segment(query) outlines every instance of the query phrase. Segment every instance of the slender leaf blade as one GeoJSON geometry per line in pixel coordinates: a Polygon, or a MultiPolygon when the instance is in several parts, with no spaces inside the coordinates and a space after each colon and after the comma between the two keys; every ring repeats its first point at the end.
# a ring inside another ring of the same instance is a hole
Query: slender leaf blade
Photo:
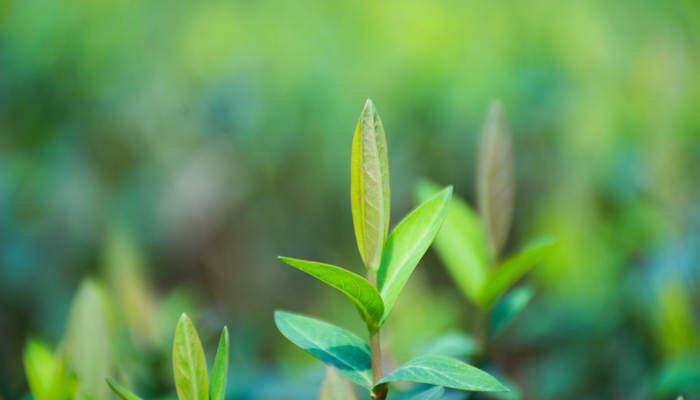
{"type": "Polygon", "coordinates": [[[419,393],[411,397],[407,400],[437,400],[443,397],[445,390],[442,386],[436,386],[434,387],[419,393]]]}
{"type": "Polygon", "coordinates": [[[376,271],[379,265],[382,249],[388,233],[390,212],[390,190],[387,145],[386,137],[382,122],[372,101],[368,99],[363,109],[354,134],[351,158],[351,203],[354,227],[359,251],[366,267],[376,271]]]}
{"type": "Polygon", "coordinates": [[[120,400],[142,400],[140,397],[134,394],[119,384],[111,378],[107,377],[105,379],[109,387],[120,400]]]}
{"type": "Polygon", "coordinates": [[[227,327],[224,326],[220,339],[215,358],[215,361],[212,370],[210,386],[211,396],[211,400],[224,400],[226,392],[226,388],[229,357],[229,335],[227,327]]]}
{"type": "MultiPolygon", "coordinates": [[[[435,248],[440,259],[445,266],[455,282],[467,298],[477,303],[478,293],[486,277],[489,263],[487,238],[480,219],[467,203],[458,196],[453,195],[445,220],[435,240],[435,248]]],[[[417,190],[418,201],[424,201],[439,191],[439,187],[434,183],[424,180],[419,183],[417,190]]]]}
{"type": "Polygon", "coordinates": [[[368,389],[372,387],[371,368],[371,356],[368,344],[354,334],[344,329],[317,319],[297,314],[281,311],[275,311],[275,323],[282,334],[293,343],[316,357],[323,362],[336,368],[344,375],[354,382],[368,389]]]}
{"type": "Polygon", "coordinates": [[[512,143],[502,104],[498,101],[493,103],[483,129],[478,157],[477,176],[477,193],[479,209],[484,219],[490,237],[492,254],[496,258],[505,245],[511,225],[514,207],[515,185],[513,174],[513,164],[512,143]]]}
{"type": "Polygon", "coordinates": [[[424,355],[416,358],[403,365],[379,381],[376,385],[399,381],[405,381],[442,386],[454,389],[469,391],[507,391],[506,387],[501,384],[498,380],[482,370],[450,357],[439,355],[424,355]]]}
{"type": "Polygon", "coordinates": [[[326,373],[320,391],[319,400],[357,400],[357,396],[351,383],[348,379],[342,376],[335,367],[329,366],[326,369],[326,373]]]}
{"type": "Polygon", "coordinates": [[[479,294],[479,299],[481,304],[486,307],[490,307],[498,298],[503,293],[513,284],[536,265],[543,260],[545,256],[549,253],[556,243],[557,238],[550,236],[537,239],[528,245],[519,253],[505,261],[495,269],[491,271],[479,294]]]}
{"type": "Polygon", "coordinates": [[[525,308],[532,298],[534,294],[534,289],[524,286],[515,289],[496,305],[491,313],[489,332],[490,339],[493,340],[511,324],[525,308]]]}
{"type": "Polygon", "coordinates": [[[419,261],[427,250],[438,232],[446,214],[452,193],[452,186],[448,186],[419,206],[403,219],[392,232],[388,239],[382,256],[382,260],[377,279],[377,286],[384,301],[384,319],[387,317],[397,298],[419,261]]]}
{"type": "Polygon", "coordinates": [[[177,393],[180,400],[207,400],[209,395],[208,380],[208,374],[205,356],[199,336],[193,324],[187,315],[183,313],[178,322],[175,333],[173,344],[173,362],[174,376],[177,393]]]}
{"type": "Polygon", "coordinates": [[[314,277],[344,293],[355,305],[363,318],[372,331],[376,329],[384,313],[384,304],[381,296],[375,287],[364,278],[359,275],[347,270],[333,265],[285,257],[279,257],[280,260],[314,277]]]}

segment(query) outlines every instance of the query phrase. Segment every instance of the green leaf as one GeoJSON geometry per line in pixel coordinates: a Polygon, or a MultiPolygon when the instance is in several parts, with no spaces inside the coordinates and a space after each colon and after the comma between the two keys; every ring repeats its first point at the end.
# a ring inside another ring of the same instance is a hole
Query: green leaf
{"type": "Polygon", "coordinates": [[[392,232],[388,239],[383,252],[381,265],[377,278],[377,286],[384,301],[385,310],[383,320],[388,315],[398,296],[418,263],[434,239],[445,217],[452,193],[452,186],[448,186],[416,208],[400,222],[392,232]]]}
{"type": "Polygon", "coordinates": [[[275,311],[275,323],[282,334],[293,343],[310,353],[325,363],[333,366],[354,382],[368,389],[372,387],[371,368],[371,356],[368,344],[351,332],[331,324],[307,316],[281,311],[275,311]]]}
{"type": "Polygon", "coordinates": [[[479,209],[484,220],[490,237],[492,254],[496,258],[505,245],[512,221],[514,205],[515,185],[513,174],[513,166],[512,143],[502,104],[498,102],[494,102],[491,107],[488,118],[484,126],[478,155],[477,176],[477,193],[479,209]]]}
{"type": "Polygon", "coordinates": [[[105,379],[108,385],[115,394],[120,400],[141,400],[141,398],[131,392],[127,389],[117,383],[111,378],[107,377],[105,379]]]}
{"type": "Polygon", "coordinates": [[[408,400],[436,400],[440,399],[444,395],[445,391],[442,386],[436,386],[425,391],[421,392],[416,395],[409,398],[408,400]]]}
{"type": "Polygon", "coordinates": [[[279,257],[280,260],[306,273],[339,290],[347,296],[355,305],[371,331],[376,330],[384,312],[384,306],[382,298],[376,288],[364,278],[348,270],[332,265],[308,261],[285,257],[279,257]]]}
{"type": "Polygon", "coordinates": [[[479,299],[482,306],[486,307],[490,307],[501,294],[537,264],[549,253],[556,243],[557,239],[550,236],[537,239],[528,245],[518,254],[508,259],[490,273],[480,292],[479,299]]]}
{"type": "Polygon", "coordinates": [[[435,385],[456,389],[470,391],[504,391],[508,390],[498,380],[482,370],[450,357],[439,355],[425,355],[414,359],[403,365],[379,381],[377,385],[390,382],[405,381],[435,385]]]}
{"type": "Polygon", "coordinates": [[[454,357],[463,357],[475,354],[479,351],[479,345],[477,341],[469,335],[459,332],[454,332],[445,334],[426,346],[424,346],[421,352],[425,354],[436,354],[454,357]]]}
{"type": "Polygon", "coordinates": [[[491,313],[490,321],[489,334],[491,340],[495,339],[509,324],[513,322],[516,318],[528,304],[535,293],[530,287],[524,286],[515,289],[496,305],[491,313]]]}
{"type": "Polygon", "coordinates": [[[196,330],[191,321],[184,312],[178,322],[175,333],[173,344],[173,360],[174,378],[179,400],[208,400],[209,393],[208,382],[208,374],[205,356],[203,351],[201,342],[196,330]]]}
{"type": "Polygon", "coordinates": [[[88,397],[100,400],[108,400],[110,391],[103,377],[110,375],[111,357],[111,341],[106,314],[107,305],[101,287],[94,281],[87,279],[81,283],[73,300],[70,308],[65,336],[60,346],[60,352],[65,355],[67,365],[75,374],[79,383],[78,389],[80,398],[88,397]]]}
{"type": "Polygon", "coordinates": [[[390,217],[390,193],[389,172],[386,137],[382,123],[372,101],[368,99],[363,109],[354,134],[351,158],[351,201],[353,220],[359,252],[367,268],[376,271],[379,266],[382,249],[388,233],[390,217]]]}
{"type": "Polygon", "coordinates": [[[64,400],[69,398],[75,384],[66,374],[65,366],[60,358],[55,356],[47,345],[35,340],[29,340],[25,347],[23,357],[25,371],[30,390],[33,396],[37,400],[64,400]]]}
{"type": "MultiPolygon", "coordinates": [[[[486,235],[479,217],[469,206],[466,202],[457,196],[453,196],[443,224],[435,240],[435,247],[439,257],[458,286],[466,296],[474,302],[478,302],[478,293],[485,279],[490,261],[488,256],[486,235]]],[[[418,201],[424,201],[438,191],[439,187],[430,181],[421,181],[418,186],[417,193],[418,201]]]]}
{"type": "Polygon", "coordinates": [[[327,366],[326,373],[321,388],[318,400],[357,400],[357,396],[351,383],[339,373],[337,369],[331,366],[327,366]]]}
{"type": "Polygon", "coordinates": [[[229,335],[227,327],[224,326],[220,339],[212,371],[210,388],[211,394],[211,400],[224,400],[226,392],[227,373],[228,369],[229,351],[229,335]]]}

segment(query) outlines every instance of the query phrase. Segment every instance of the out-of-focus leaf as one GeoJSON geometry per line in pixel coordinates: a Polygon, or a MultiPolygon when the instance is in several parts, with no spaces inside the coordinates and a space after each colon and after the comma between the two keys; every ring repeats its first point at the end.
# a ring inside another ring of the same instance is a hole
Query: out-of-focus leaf
{"type": "Polygon", "coordinates": [[[370,329],[375,330],[380,322],[384,314],[384,304],[381,296],[375,287],[364,278],[348,270],[335,266],[327,264],[284,257],[279,257],[280,260],[306,273],[339,290],[347,296],[355,305],[370,329]]]}
{"type": "Polygon", "coordinates": [[[25,347],[23,357],[25,371],[30,390],[33,396],[37,400],[64,400],[70,398],[73,390],[75,389],[75,382],[67,376],[63,361],[58,357],[54,355],[49,347],[43,343],[33,340],[29,340],[25,347]]]}
{"type": "Polygon", "coordinates": [[[224,326],[220,339],[215,358],[215,361],[212,370],[210,386],[211,396],[211,400],[224,400],[226,392],[226,386],[228,369],[229,353],[229,335],[227,327],[224,326]]]}
{"type": "Polygon", "coordinates": [[[383,126],[373,102],[369,98],[363,109],[354,134],[351,158],[351,202],[353,219],[358,247],[363,260],[367,267],[376,271],[379,265],[382,249],[388,233],[390,218],[390,194],[389,171],[386,136],[383,126]]]}
{"type": "Polygon", "coordinates": [[[173,361],[174,379],[179,400],[207,400],[209,395],[208,376],[206,361],[201,342],[197,332],[192,322],[187,315],[183,313],[178,322],[175,333],[173,344],[173,361]]]}
{"type": "Polygon", "coordinates": [[[656,379],[654,391],[656,397],[663,398],[667,398],[680,393],[683,394],[700,393],[700,353],[696,352],[687,352],[689,353],[670,361],[663,365],[656,379]]]}
{"type": "Polygon", "coordinates": [[[479,209],[484,220],[491,240],[491,249],[495,260],[506,243],[512,220],[514,205],[515,185],[513,175],[513,166],[512,143],[502,104],[498,102],[494,102],[490,110],[489,115],[483,129],[481,142],[478,155],[477,178],[477,192],[479,209]]]}
{"type": "Polygon", "coordinates": [[[492,376],[482,370],[450,357],[439,355],[424,355],[416,358],[403,365],[379,381],[377,385],[390,382],[405,381],[428,384],[469,391],[504,391],[509,390],[492,376]]]}
{"type": "Polygon", "coordinates": [[[420,393],[414,396],[409,398],[408,400],[438,400],[444,395],[445,391],[442,386],[436,386],[420,393]]]}
{"type": "Polygon", "coordinates": [[[127,389],[120,385],[111,378],[107,377],[105,379],[109,387],[120,400],[141,400],[141,398],[131,392],[127,389]]]}
{"type": "MultiPolygon", "coordinates": [[[[466,202],[457,196],[453,196],[444,222],[435,240],[435,247],[439,257],[462,292],[471,300],[478,303],[478,293],[485,279],[489,264],[486,235],[479,217],[469,206],[466,202]]],[[[424,201],[438,191],[439,187],[430,181],[422,180],[417,187],[417,197],[419,201],[424,201]]]]}
{"type": "Polygon", "coordinates": [[[384,320],[389,313],[402,289],[420,260],[434,239],[445,217],[452,193],[452,186],[448,186],[416,208],[399,223],[388,238],[382,257],[381,266],[378,273],[377,285],[384,301],[384,320]]]}
{"type": "Polygon", "coordinates": [[[499,376],[500,382],[509,390],[506,392],[490,392],[486,394],[486,397],[495,399],[504,400],[521,400],[522,396],[520,388],[513,382],[503,378],[502,376],[499,376]]]}
{"type": "Polygon", "coordinates": [[[342,328],[307,316],[281,311],[275,311],[275,323],[282,334],[293,343],[310,353],[325,363],[333,366],[354,382],[368,389],[372,387],[370,349],[368,344],[352,333],[342,328]]]}
{"type": "Polygon", "coordinates": [[[428,345],[423,347],[421,353],[426,354],[436,354],[459,358],[475,354],[479,349],[479,343],[469,335],[459,332],[451,332],[440,337],[428,345]]]}
{"type": "Polygon", "coordinates": [[[485,307],[490,307],[498,297],[514,283],[543,259],[551,250],[558,240],[555,237],[547,236],[535,240],[525,247],[521,252],[505,261],[490,273],[480,293],[479,299],[481,304],[485,307]]]}
{"type": "Polygon", "coordinates": [[[341,375],[335,367],[329,366],[326,369],[326,373],[320,391],[319,400],[357,400],[357,396],[351,383],[346,378],[341,375]]]}
{"type": "Polygon", "coordinates": [[[491,340],[495,339],[510,323],[514,321],[530,301],[534,294],[534,292],[530,287],[524,286],[515,289],[495,306],[491,314],[490,321],[489,334],[491,340]]]}
{"type": "Polygon", "coordinates": [[[655,322],[657,339],[667,356],[680,357],[687,355],[693,348],[699,346],[700,342],[694,326],[693,305],[691,294],[685,284],[677,278],[671,276],[659,286],[656,296],[657,300],[654,305],[655,322]]]}
{"type": "Polygon", "coordinates": [[[81,283],[71,305],[68,320],[66,333],[61,345],[61,352],[65,355],[67,364],[77,377],[79,384],[79,397],[89,397],[100,400],[109,399],[109,389],[104,378],[110,374],[111,357],[110,350],[111,341],[106,314],[106,304],[104,295],[101,288],[93,281],[88,279],[81,283]]]}

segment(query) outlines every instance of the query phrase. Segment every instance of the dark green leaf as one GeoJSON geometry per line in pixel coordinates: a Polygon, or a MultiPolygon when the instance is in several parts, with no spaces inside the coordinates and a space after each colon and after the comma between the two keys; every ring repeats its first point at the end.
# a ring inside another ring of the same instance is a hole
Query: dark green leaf
{"type": "Polygon", "coordinates": [[[127,389],[117,383],[111,378],[107,377],[105,379],[108,385],[117,397],[121,400],[141,400],[141,398],[131,392],[127,389]]]}
{"type": "Polygon", "coordinates": [[[382,298],[376,288],[364,278],[348,270],[332,265],[284,257],[279,257],[280,260],[302,271],[343,292],[355,305],[371,331],[376,329],[384,313],[384,306],[382,298]]]}
{"type": "Polygon", "coordinates": [[[183,313],[180,318],[177,325],[173,345],[173,361],[174,377],[179,400],[207,400],[209,395],[207,366],[201,342],[196,330],[190,319],[183,313]]]}
{"type": "Polygon", "coordinates": [[[470,391],[507,391],[505,387],[493,377],[482,370],[450,357],[439,355],[426,355],[414,359],[403,365],[379,381],[377,385],[390,382],[405,381],[435,385],[456,389],[470,391]]]}
{"type": "Polygon", "coordinates": [[[351,202],[353,219],[358,248],[366,267],[375,271],[378,269],[383,246],[388,233],[390,213],[390,195],[389,172],[386,137],[382,123],[372,101],[368,99],[364,107],[354,134],[351,158],[351,202]]]}
{"type": "Polygon", "coordinates": [[[368,389],[372,387],[370,350],[368,344],[352,333],[340,327],[309,317],[282,311],[275,311],[275,323],[282,334],[293,343],[310,353],[325,363],[334,366],[341,373],[356,383],[368,389]]]}
{"type": "Polygon", "coordinates": [[[549,253],[556,243],[557,239],[553,237],[543,237],[532,242],[516,255],[508,259],[490,273],[480,293],[479,299],[481,304],[486,307],[490,307],[498,297],[520,278],[537,264],[549,253]]]}
{"type": "Polygon", "coordinates": [[[221,334],[220,341],[218,346],[212,371],[210,386],[211,400],[224,400],[226,392],[226,387],[228,367],[229,349],[229,335],[227,327],[224,327],[221,334]]]}
{"type": "Polygon", "coordinates": [[[484,126],[478,155],[477,178],[477,192],[479,209],[484,220],[491,240],[492,253],[496,259],[507,239],[512,220],[514,205],[515,185],[513,175],[513,167],[512,144],[502,104],[494,101],[487,120],[484,126]]]}
{"type": "Polygon", "coordinates": [[[323,380],[318,400],[357,400],[357,397],[351,382],[341,375],[335,367],[328,366],[326,370],[326,374],[323,380]]]}
{"type": "Polygon", "coordinates": [[[524,286],[515,289],[496,305],[491,313],[489,333],[491,340],[495,339],[508,325],[516,319],[516,318],[528,304],[535,292],[530,287],[524,286]]]}
{"type": "Polygon", "coordinates": [[[384,301],[384,320],[389,313],[401,291],[415,268],[435,237],[445,217],[452,193],[452,186],[448,186],[416,208],[400,222],[392,232],[388,239],[382,255],[381,267],[379,268],[377,285],[384,301]]]}
{"type": "MultiPolygon", "coordinates": [[[[488,256],[486,235],[479,217],[469,206],[466,202],[457,196],[453,195],[443,224],[435,240],[435,247],[439,257],[448,270],[453,279],[465,295],[473,301],[478,303],[478,293],[485,279],[490,263],[488,256]]],[[[417,190],[418,201],[424,201],[435,194],[440,188],[433,183],[428,181],[420,181],[417,190]]]]}

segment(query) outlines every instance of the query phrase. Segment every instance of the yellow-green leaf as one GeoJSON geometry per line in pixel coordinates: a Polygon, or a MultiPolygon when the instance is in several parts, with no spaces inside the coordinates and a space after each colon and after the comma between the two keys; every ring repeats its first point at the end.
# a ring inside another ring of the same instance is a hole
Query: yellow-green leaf
{"type": "Polygon", "coordinates": [[[179,400],[208,400],[209,393],[208,384],[208,375],[206,361],[201,342],[194,326],[189,318],[183,313],[178,322],[175,333],[173,345],[173,366],[175,383],[179,400]]]}
{"type": "Polygon", "coordinates": [[[228,371],[229,349],[229,335],[227,327],[224,327],[222,331],[212,370],[211,381],[211,400],[224,400],[226,392],[227,375],[228,371]]]}
{"type": "Polygon", "coordinates": [[[378,327],[384,312],[384,306],[382,298],[376,288],[364,278],[350,271],[333,265],[285,257],[279,257],[280,260],[314,277],[344,293],[355,305],[370,329],[373,330],[378,327]]]}
{"type": "Polygon", "coordinates": [[[111,378],[107,377],[105,379],[109,387],[120,400],[141,400],[141,398],[119,384],[111,378]]]}
{"type": "Polygon", "coordinates": [[[363,109],[354,134],[351,159],[351,203],[354,227],[359,251],[366,267],[375,271],[378,269],[382,250],[388,233],[390,217],[390,195],[389,172],[386,135],[383,126],[373,102],[368,99],[363,109]]]}
{"type": "Polygon", "coordinates": [[[25,371],[30,390],[33,396],[37,400],[66,400],[70,398],[71,394],[75,387],[75,382],[67,376],[65,366],[61,358],[54,355],[49,347],[43,343],[35,340],[29,340],[25,347],[23,357],[25,371]]]}
{"type": "Polygon", "coordinates": [[[488,118],[484,126],[478,155],[477,178],[477,192],[479,209],[484,220],[491,242],[491,250],[495,260],[506,243],[512,220],[514,206],[515,186],[513,174],[513,166],[512,143],[502,104],[495,101],[490,110],[488,118]]]}

